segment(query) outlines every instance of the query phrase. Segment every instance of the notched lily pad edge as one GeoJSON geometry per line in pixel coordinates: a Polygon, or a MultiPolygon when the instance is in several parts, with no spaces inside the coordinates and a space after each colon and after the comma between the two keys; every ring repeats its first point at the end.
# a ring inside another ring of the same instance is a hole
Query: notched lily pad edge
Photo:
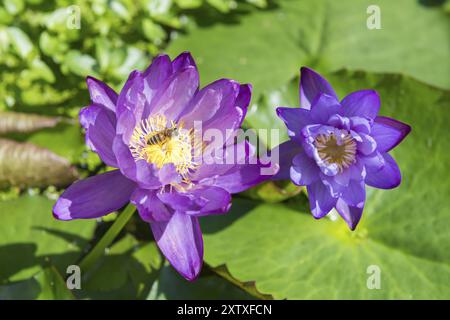
{"type": "Polygon", "coordinates": [[[205,261],[205,265],[212,271],[219,276],[253,296],[260,299],[265,300],[275,300],[275,298],[270,294],[263,293],[259,291],[256,285],[256,281],[245,281],[243,282],[232,276],[226,264],[222,264],[215,267],[208,265],[205,261]]]}

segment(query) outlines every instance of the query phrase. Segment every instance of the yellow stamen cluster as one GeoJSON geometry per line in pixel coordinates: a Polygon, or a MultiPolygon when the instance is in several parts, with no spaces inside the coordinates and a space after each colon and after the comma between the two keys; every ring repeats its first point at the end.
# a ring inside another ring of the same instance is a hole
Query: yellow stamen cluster
{"type": "Polygon", "coordinates": [[[357,147],[356,141],[353,138],[348,132],[344,130],[340,132],[337,138],[334,132],[328,135],[322,134],[318,135],[315,139],[314,144],[318,151],[319,157],[323,160],[328,164],[336,164],[340,172],[349,167],[355,160],[355,158],[357,147]]]}
{"type": "Polygon", "coordinates": [[[181,123],[178,124],[173,121],[167,121],[166,117],[162,115],[155,115],[141,121],[135,128],[129,144],[130,149],[135,160],[145,160],[146,162],[155,164],[157,168],[161,168],[166,164],[174,164],[178,173],[183,177],[184,182],[189,183],[189,173],[193,171],[198,166],[194,159],[194,137],[192,129],[188,130],[184,129],[181,123]]]}

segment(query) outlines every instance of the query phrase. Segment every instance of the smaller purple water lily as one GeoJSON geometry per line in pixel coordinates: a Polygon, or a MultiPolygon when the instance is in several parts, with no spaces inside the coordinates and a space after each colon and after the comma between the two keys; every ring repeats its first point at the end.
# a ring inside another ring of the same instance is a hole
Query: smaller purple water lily
{"type": "Polygon", "coordinates": [[[334,207],[346,222],[351,230],[355,229],[362,215],[366,197],[365,185],[383,189],[393,189],[401,183],[401,174],[398,166],[393,158],[388,152],[398,145],[410,132],[410,126],[396,120],[378,115],[380,107],[380,98],[375,90],[364,90],[353,92],[340,101],[330,84],[322,76],[305,66],[301,70],[300,89],[300,108],[277,108],[277,114],[286,123],[290,140],[279,146],[280,160],[280,170],[275,179],[291,179],[296,185],[307,186],[311,212],[315,219],[319,219],[328,214],[334,207]]]}
{"type": "Polygon", "coordinates": [[[186,51],[172,61],[167,55],[159,55],[144,72],[133,71],[119,94],[102,82],[91,77],[86,78],[92,103],[80,111],[80,121],[86,132],[86,143],[109,166],[117,169],[78,181],[65,190],[54,206],[53,213],[56,218],[62,220],[97,218],[119,209],[130,202],[136,206],[142,219],[149,224],[159,248],[176,270],[188,280],[195,280],[200,272],[203,260],[203,241],[199,221],[200,216],[227,213],[231,204],[231,194],[240,192],[268,178],[260,175],[261,166],[256,160],[255,149],[245,141],[239,143],[230,138],[224,140],[223,144],[209,144],[200,137],[200,144],[196,138],[195,123],[200,123],[202,131],[213,130],[227,137],[227,132],[241,128],[251,97],[251,86],[227,79],[218,80],[199,90],[199,77],[196,65],[191,55],[186,51]],[[214,146],[214,154],[226,156],[226,151],[236,147],[241,153],[235,153],[237,160],[231,163],[219,161],[212,163],[203,162],[196,152],[214,146]]]}

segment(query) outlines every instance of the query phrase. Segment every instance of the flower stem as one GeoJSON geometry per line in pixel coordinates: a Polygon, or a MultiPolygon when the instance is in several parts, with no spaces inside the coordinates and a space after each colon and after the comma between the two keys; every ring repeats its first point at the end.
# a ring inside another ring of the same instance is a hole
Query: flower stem
{"type": "Polygon", "coordinates": [[[135,211],[135,207],[130,203],[127,206],[117,218],[112,225],[94,247],[81,261],[79,265],[81,270],[86,271],[92,267],[98,259],[103,255],[105,250],[114,240],[123,228],[127,223],[135,211]]]}

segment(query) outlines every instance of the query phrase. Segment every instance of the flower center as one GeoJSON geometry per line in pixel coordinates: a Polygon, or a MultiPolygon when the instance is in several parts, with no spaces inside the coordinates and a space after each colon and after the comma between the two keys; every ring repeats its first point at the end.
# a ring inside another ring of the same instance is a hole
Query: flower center
{"type": "Polygon", "coordinates": [[[355,158],[357,147],[356,141],[353,138],[347,131],[343,130],[337,135],[333,133],[327,135],[323,134],[318,135],[315,139],[314,144],[318,152],[320,158],[328,164],[336,164],[340,172],[349,167],[355,160],[355,158]]]}
{"type": "Polygon", "coordinates": [[[189,182],[188,174],[198,166],[195,162],[193,153],[194,145],[193,130],[188,130],[183,128],[181,123],[178,124],[174,121],[167,121],[166,117],[162,115],[157,115],[141,121],[135,128],[129,146],[133,156],[136,161],[143,160],[156,165],[160,169],[166,164],[174,164],[178,173],[182,175],[184,182],[189,182]]]}

